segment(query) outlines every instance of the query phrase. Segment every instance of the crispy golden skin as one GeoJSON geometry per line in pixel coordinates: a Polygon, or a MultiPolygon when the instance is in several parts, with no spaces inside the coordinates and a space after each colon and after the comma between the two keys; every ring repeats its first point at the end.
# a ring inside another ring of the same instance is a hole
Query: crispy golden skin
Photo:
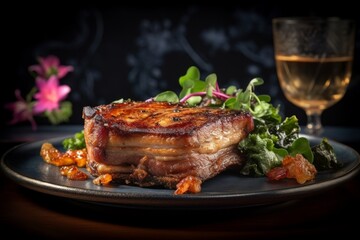
{"type": "Polygon", "coordinates": [[[84,124],[84,134],[86,142],[88,155],[88,168],[92,174],[96,176],[108,173],[112,174],[114,179],[121,179],[129,183],[143,186],[162,185],[167,187],[174,188],[178,182],[188,176],[195,176],[203,181],[216,175],[227,168],[234,165],[241,165],[243,161],[237,149],[237,144],[253,130],[254,126],[251,115],[240,111],[206,107],[188,107],[182,104],[174,104],[163,102],[138,102],[131,101],[123,103],[116,103],[94,107],[85,107],[83,111],[84,124]]]}

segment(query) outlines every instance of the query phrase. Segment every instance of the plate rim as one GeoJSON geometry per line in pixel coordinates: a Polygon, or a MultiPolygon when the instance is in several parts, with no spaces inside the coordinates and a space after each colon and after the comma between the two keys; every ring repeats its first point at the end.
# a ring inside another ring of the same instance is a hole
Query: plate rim
{"type": "MultiPolygon", "coordinates": [[[[94,203],[105,204],[110,204],[118,207],[143,208],[175,208],[198,209],[212,209],[235,208],[274,204],[284,202],[291,200],[298,199],[311,195],[318,194],[337,186],[354,177],[360,171],[360,155],[356,150],[342,143],[329,139],[330,144],[334,144],[351,151],[356,159],[356,163],[342,175],[322,182],[294,187],[246,193],[226,193],[219,195],[185,194],[180,195],[168,194],[174,191],[163,188],[164,194],[153,196],[151,194],[137,193],[129,193],[102,191],[91,189],[84,189],[47,182],[25,176],[13,170],[6,163],[6,157],[17,150],[32,144],[40,144],[43,142],[57,142],[67,137],[62,136],[38,141],[22,143],[9,149],[2,155],[0,165],[2,171],[13,181],[26,188],[39,192],[55,196],[94,203]]],[[[318,141],[322,138],[303,134],[299,134],[311,140],[318,141]]]]}

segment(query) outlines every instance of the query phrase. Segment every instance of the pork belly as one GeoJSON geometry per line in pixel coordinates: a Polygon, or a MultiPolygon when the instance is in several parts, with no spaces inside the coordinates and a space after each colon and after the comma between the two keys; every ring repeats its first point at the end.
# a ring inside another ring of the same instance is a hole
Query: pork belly
{"type": "Polygon", "coordinates": [[[164,102],[142,102],[128,101],[123,103],[115,103],[93,107],[84,107],[83,111],[84,125],[84,135],[86,143],[88,156],[87,167],[92,175],[97,176],[108,173],[112,175],[113,179],[123,181],[128,184],[133,184],[145,187],[158,185],[168,188],[174,189],[181,180],[189,176],[196,177],[203,182],[230,167],[243,165],[244,160],[237,148],[238,143],[248,135],[254,128],[252,116],[246,112],[207,107],[189,107],[183,104],[176,104],[164,102]]]}

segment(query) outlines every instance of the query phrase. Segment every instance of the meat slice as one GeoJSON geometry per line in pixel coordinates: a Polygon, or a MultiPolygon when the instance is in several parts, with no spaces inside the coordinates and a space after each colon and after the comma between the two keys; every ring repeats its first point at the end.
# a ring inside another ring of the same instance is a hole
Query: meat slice
{"type": "Polygon", "coordinates": [[[106,174],[111,174],[114,180],[121,180],[128,184],[133,184],[145,187],[159,185],[173,190],[180,181],[188,176],[192,176],[204,181],[218,174],[231,166],[241,166],[244,161],[237,148],[238,143],[248,135],[254,128],[253,120],[250,114],[239,111],[205,107],[189,107],[183,104],[173,104],[165,102],[141,102],[129,101],[122,103],[115,103],[93,107],[84,107],[83,111],[84,125],[84,135],[86,143],[88,156],[87,167],[91,174],[95,176],[106,174]]]}

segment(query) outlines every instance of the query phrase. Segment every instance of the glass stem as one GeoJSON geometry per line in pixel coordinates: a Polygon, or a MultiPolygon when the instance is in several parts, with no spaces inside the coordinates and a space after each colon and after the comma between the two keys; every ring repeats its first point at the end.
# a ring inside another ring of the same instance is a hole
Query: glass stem
{"type": "Polygon", "coordinates": [[[308,134],[315,135],[319,135],[323,132],[323,128],[321,122],[321,116],[322,112],[320,111],[306,111],[307,118],[307,122],[306,131],[308,134]]]}

